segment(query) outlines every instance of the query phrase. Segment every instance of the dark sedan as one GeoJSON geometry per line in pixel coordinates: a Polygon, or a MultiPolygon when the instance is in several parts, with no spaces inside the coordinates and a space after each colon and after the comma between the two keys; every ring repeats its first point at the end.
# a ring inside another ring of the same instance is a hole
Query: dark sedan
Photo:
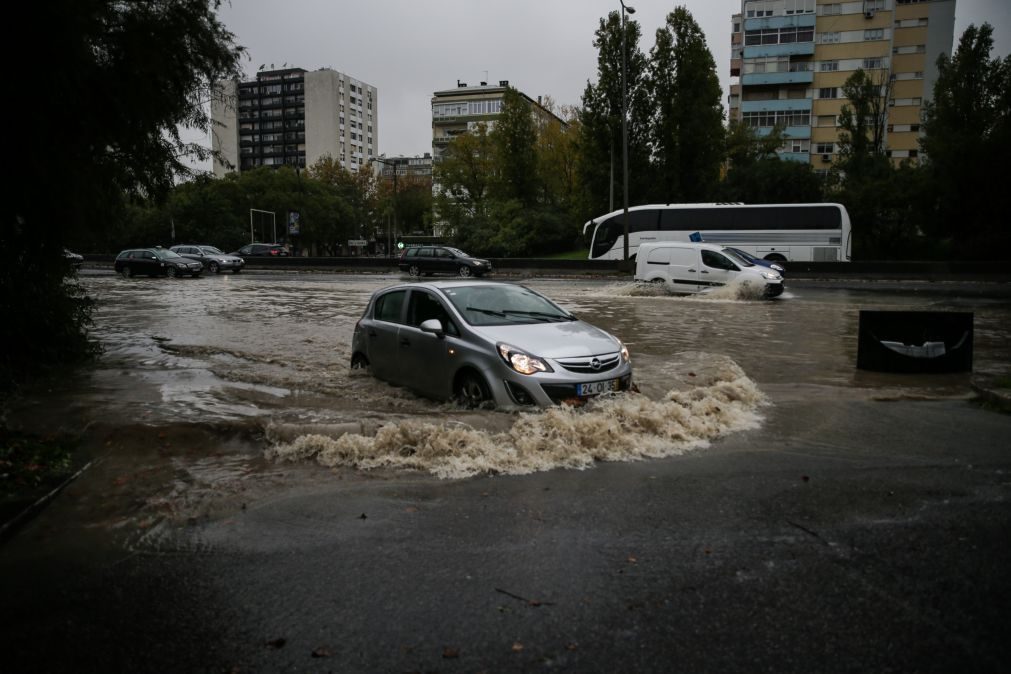
{"type": "Polygon", "coordinates": [[[282,256],[287,256],[290,254],[288,250],[284,245],[275,243],[253,243],[241,247],[238,251],[233,251],[230,255],[242,257],[257,256],[277,257],[282,256]]]}
{"type": "Polygon", "coordinates": [[[157,248],[128,249],[121,252],[117,257],[114,265],[115,271],[126,277],[131,277],[139,275],[175,277],[185,275],[196,277],[202,273],[203,265],[199,262],[185,258],[167,249],[157,248]]]}
{"type": "Polygon", "coordinates": [[[492,265],[488,260],[473,257],[456,248],[443,246],[424,246],[408,248],[404,251],[399,261],[399,270],[408,272],[411,276],[430,275],[434,273],[445,273],[458,275],[462,277],[481,276],[492,272],[492,265]]]}

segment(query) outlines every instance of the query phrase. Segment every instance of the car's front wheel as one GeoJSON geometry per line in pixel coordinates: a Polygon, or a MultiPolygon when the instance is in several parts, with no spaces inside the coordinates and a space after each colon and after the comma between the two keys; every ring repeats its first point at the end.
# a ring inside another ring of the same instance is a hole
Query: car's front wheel
{"type": "Polygon", "coordinates": [[[457,381],[455,395],[456,401],[461,405],[469,409],[477,408],[487,402],[492,400],[491,393],[484,379],[475,372],[470,371],[462,373],[457,381]]]}
{"type": "Polygon", "coordinates": [[[220,271],[218,263],[211,261],[208,266],[208,271],[213,274],[217,274],[220,271]]]}
{"type": "Polygon", "coordinates": [[[420,268],[416,265],[411,265],[409,268],[409,275],[413,277],[420,277],[421,273],[420,268]]]}
{"type": "Polygon", "coordinates": [[[356,352],[352,357],[350,366],[352,370],[359,369],[364,369],[368,368],[369,364],[368,359],[361,353],[356,352]]]}
{"type": "Polygon", "coordinates": [[[177,268],[173,267],[168,267],[166,270],[166,276],[169,278],[176,278],[178,274],[177,268]]]}
{"type": "Polygon", "coordinates": [[[458,270],[459,277],[469,277],[473,274],[471,268],[465,265],[461,265],[458,270]]]}

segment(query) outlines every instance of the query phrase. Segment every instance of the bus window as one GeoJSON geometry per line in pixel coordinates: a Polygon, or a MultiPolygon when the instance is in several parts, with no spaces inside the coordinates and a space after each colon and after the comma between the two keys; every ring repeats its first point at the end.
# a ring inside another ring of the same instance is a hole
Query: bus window
{"type": "Polygon", "coordinates": [[[607,253],[613,247],[619,236],[623,235],[623,227],[620,220],[621,216],[616,216],[602,222],[596,227],[596,232],[591,251],[592,257],[598,257],[607,253]]]}

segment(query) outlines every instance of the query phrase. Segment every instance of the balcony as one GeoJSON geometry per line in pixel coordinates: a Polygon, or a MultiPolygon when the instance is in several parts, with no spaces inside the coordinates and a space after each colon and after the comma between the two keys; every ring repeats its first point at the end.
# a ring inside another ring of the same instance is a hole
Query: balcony
{"type": "Polygon", "coordinates": [[[741,76],[741,82],[744,86],[789,84],[796,83],[813,83],[813,72],[809,70],[796,70],[798,71],[781,72],[747,73],[741,76]]]}
{"type": "Polygon", "coordinates": [[[789,161],[794,161],[802,163],[810,163],[810,155],[806,152],[782,152],[778,154],[779,159],[789,161]]]}
{"type": "Polygon", "coordinates": [[[805,55],[810,55],[814,54],[815,44],[812,40],[811,42],[802,42],[746,46],[743,53],[744,58],[771,57],[782,56],[805,55]]]}

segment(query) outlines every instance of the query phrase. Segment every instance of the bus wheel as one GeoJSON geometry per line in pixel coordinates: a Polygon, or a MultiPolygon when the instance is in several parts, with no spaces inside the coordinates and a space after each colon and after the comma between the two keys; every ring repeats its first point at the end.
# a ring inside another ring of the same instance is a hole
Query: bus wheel
{"type": "Polygon", "coordinates": [[[766,255],[764,259],[768,261],[777,262],[785,262],[786,260],[785,256],[777,253],[771,253],[773,254],[766,255]]]}

